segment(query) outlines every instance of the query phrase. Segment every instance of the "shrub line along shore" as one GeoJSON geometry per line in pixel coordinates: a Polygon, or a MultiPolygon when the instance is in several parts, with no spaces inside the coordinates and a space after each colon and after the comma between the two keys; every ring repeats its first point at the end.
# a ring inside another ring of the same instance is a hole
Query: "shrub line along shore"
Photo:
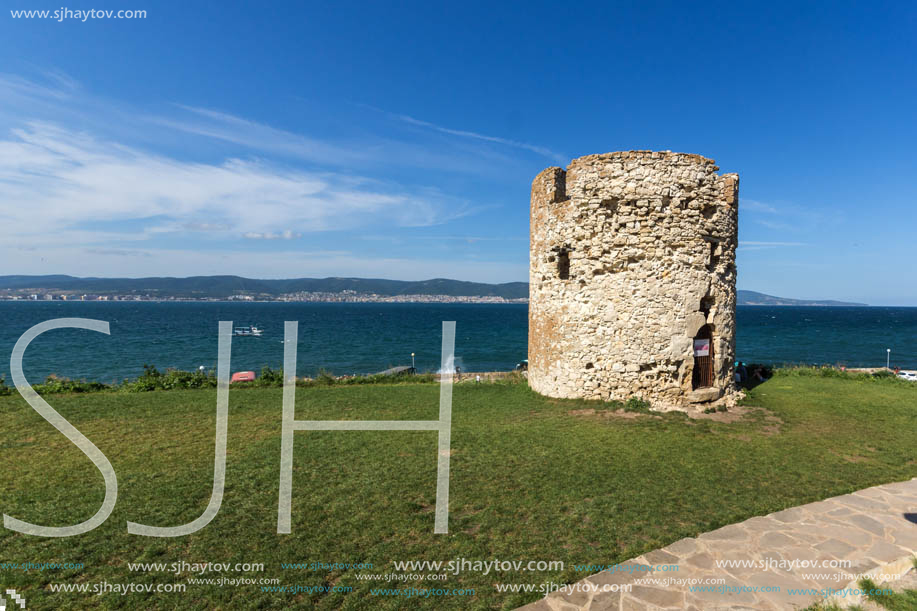
{"type": "MultiPolygon", "coordinates": [[[[160,390],[216,388],[218,381],[214,371],[187,371],[176,369],[168,369],[163,373],[151,365],[144,365],[144,373],[136,379],[126,379],[119,383],[108,384],[96,381],[74,380],[51,374],[43,382],[31,385],[39,395],[52,394],[75,394],[101,392],[146,392],[160,390]]],[[[362,385],[383,384],[426,384],[440,382],[445,375],[439,373],[346,375],[336,376],[322,369],[315,377],[296,377],[297,387],[362,385]]],[[[773,376],[808,376],[835,377],[862,380],[887,379],[907,385],[913,382],[897,378],[893,372],[883,367],[871,368],[853,368],[802,366],[790,366],[774,367],[756,364],[746,364],[749,371],[761,367],[767,379],[773,376]]],[[[453,372],[452,383],[505,382],[520,382],[527,377],[525,371],[453,372]]],[[[231,383],[233,388],[283,387],[283,370],[264,366],[254,381],[236,381],[231,383]]],[[[12,395],[15,389],[7,384],[4,377],[0,375],[0,396],[12,395]]],[[[748,384],[742,384],[739,388],[746,388],[748,384]]]]}

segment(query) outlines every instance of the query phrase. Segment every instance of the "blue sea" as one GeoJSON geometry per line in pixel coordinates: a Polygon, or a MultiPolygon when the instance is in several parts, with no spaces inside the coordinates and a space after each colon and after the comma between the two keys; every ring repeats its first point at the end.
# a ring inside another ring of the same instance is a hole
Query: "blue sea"
{"type": "MultiPolygon", "coordinates": [[[[234,337],[232,344],[231,371],[260,370],[263,365],[282,366],[284,320],[299,320],[298,375],[313,375],[322,368],[335,374],[374,373],[396,365],[410,365],[412,351],[419,371],[436,371],[439,366],[442,320],[456,320],[456,362],[465,371],[510,370],[527,355],[527,305],[494,304],[374,304],[115,302],[0,302],[0,374],[10,381],[9,358],[16,340],[32,325],[55,318],[76,317],[109,321],[111,336],[84,330],[53,330],[36,338],[26,352],[23,369],[31,382],[53,373],[68,378],[111,382],[140,375],[144,364],[190,370],[216,366],[218,321],[227,320],[238,326],[255,325],[265,329],[263,337],[234,337]]],[[[884,366],[889,347],[891,365],[917,370],[917,308],[875,307],[779,307],[745,306],[737,311],[737,358],[747,362],[778,364],[828,364],[852,367],[884,366]]]]}

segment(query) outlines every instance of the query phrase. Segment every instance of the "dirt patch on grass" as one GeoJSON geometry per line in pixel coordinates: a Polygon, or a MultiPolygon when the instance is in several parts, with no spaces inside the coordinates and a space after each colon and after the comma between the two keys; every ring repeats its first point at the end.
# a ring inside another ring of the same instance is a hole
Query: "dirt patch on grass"
{"type": "Polygon", "coordinates": [[[568,410],[568,414],[574,416],[584,416],[598,418],[614,418],[628,420],[632,420],[644,417],[656,419],[662,419],[662,417],[657,415],[643,413],[630,411],[626,411],[620,408],[616,410],[606,410],[587,408],[587,409],[568,410]]]}
{"type": "Polygon", "coordinates": [[[762,408],[750,408],[743,406],[730,407],[727,411],[716,411],[708,413],[698,410],[692,410],[686,413],[689,418],[700,420],[709,420],[724,423],[734,423],[742,420],[749,416],[753,411],[762,408]]]}
{"type": "MultiPolygon", "coordinates": [[[[689,418],[697,420],[708,420],[728,424],[738,423],[744,421],[750,421],[759,420],[762,425],[758,433],[766,437],[779,434],[784,423],[781,418],[764,408],[739,405],[730,408],[726,411],[719,411],[708,413],[700,411],[695,411],[688,413],[689,418]]],[[[732,437],[744,441],[751,441],[752,435],[747,434],[739,434],[732,437]]]]}
{"type": "Polygon", "coordinates": [[[481,509],[466,508],[461,510],[453,513],[458,518],[462,518],[474,515],[481,513],[481,509]]]}
{"type": "Polygon", "coordinates": [[[870,462],[872,459],[869,457],[862,456],[857,454],[849,455],[843,454],[835,450],[829,450],[831,454],[840,458],[846,462],[851,463],[859,463],[870,462]]]}

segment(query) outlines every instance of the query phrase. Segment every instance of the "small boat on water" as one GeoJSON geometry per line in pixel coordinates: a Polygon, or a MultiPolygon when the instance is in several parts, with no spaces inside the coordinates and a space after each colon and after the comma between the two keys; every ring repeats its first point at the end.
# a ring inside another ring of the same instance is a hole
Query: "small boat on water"
{"type": "Polygon", "coordinates": [[[234,336],[256,336],[260,337],[263,333],[262,329],[255,326],[243,326],[241,327],[235,327],[233,333],[234,336]]]}

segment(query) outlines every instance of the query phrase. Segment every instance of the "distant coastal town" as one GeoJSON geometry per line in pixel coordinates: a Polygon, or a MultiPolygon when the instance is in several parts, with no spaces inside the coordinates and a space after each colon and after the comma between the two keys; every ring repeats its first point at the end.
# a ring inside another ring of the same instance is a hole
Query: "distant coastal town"
{"type": "Polygon", "coordinates": [[[470,303],[493,304],[528,304],[528,298],[506,298],[499,296],[465,296],[416,294],[394,295],[385,295],[347,290],[336,292],[308,292],[304,291],[277,295],[240,293],[222,297],[204,296],[198,297],[155,294],[92,294],[35,288],[20,290],[0,289],[0,301],[69,301],[158,302],[297,302],[324,303],[470,303]]]}
{"type": "MultiPolygon", "coordinates": [[[[528,304],[529,287],[527,281],[496,284],[462,281],[440,278],[416,281],[358,278],[343,278],[253,279],[236,276],[217,276],[137,278],[81,278],[64,275],[20,276],[0,276],[0,301],[43,301],[196,302],[296,302],[319,303],[449,303],[528,304]]],[[[825,306],[860,307],[868,304],[831,300],[810,300],[780,297],[739,288],[736,292],[737,306],[825,306]]]]}

